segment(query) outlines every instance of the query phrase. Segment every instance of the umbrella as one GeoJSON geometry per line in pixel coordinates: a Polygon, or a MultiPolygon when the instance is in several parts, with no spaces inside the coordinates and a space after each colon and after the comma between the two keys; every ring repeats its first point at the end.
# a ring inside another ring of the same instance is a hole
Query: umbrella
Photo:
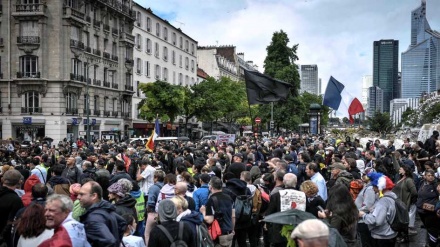
{"type": "Polygon", "coordinates": [[[303,221],[309,219],[315,219],[317,218],[313,215],[307,212],[295,209],[291,209],[286,211],[274,213],[267,216],[263,219],[263,221],[271,223],[279,224],[284,225],[297,225],[303,221]]]}

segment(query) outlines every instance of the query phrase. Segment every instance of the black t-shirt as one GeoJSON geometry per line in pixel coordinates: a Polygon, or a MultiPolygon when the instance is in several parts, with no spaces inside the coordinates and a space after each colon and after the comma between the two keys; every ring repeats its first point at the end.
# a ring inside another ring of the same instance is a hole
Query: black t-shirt
{"type": "Polygon", "coordinates": [[[231,197],[227,195],[222,192],[217,192],[210,197],[206,205],[206,216],[212,216],[219,221],[219,224],[222,231],[222,234],[226,234],[228,232],[233,231],[232,218],[233,201],[232,201],[231,197]],[[217,204],[219,205],[214,205],[213,197],[217,198],[217,204]]]}

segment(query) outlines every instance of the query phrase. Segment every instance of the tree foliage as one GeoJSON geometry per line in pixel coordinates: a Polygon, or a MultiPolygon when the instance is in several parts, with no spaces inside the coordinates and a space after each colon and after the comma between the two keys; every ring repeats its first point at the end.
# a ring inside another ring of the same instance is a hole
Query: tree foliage
{"type": "Polygon", "coordinates": [[[145,94],[146,98],[142,100],[139,106],[141,113],[141,117],[150,121],[153,121],[158,114],[161,120],[168,120],[174,122],[177,116],[182,113],[182,107],[184,103],[185,96],[185,92],[181,86],[172,85],[166,82],[160,81],[153,82],[155,83],[140,84],[140,90],[145,94]]]}
{"type": "Polygon", "coordinates": [[[390,117],[389,113],[382,113],[378,111],[377,110],[372,117],[367,117],[367,126],[368,124],[370,130],[373,131],[383,134],[387,134],[391,131],[393,126],[390,117]]]}

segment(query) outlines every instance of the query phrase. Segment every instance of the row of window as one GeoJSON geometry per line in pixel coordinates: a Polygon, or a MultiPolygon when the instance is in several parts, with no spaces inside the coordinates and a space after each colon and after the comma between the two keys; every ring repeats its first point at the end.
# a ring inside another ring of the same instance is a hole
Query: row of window
{"type": "MultiPolygon", "coordinates": [[[[192,58],[190,63],[189,57],[185,57],[185,69],[187,70],[191,69],[191,73],[195,71],[195,60],[193,59],[192,58]]],[[[168,48],[165,45],[162,50],[162,56],[163,60],[167,62],[169,58],[168,48]]],[[[160,58],[160,48],[158,43],[155,43],[155,47],[154,54],[156,58],[160,58]]],[[[171,52],[171,63],[176,66],[176,53],[173,49],[171,52]]],[[[146,50],[147,54],[152,54],[151,44],[151,40],[147,39],[147,45],[146,50]]],[[[179,67],[182,68],[183,66],[183,56],[179,54],[179,67]]]]}
{"type": "MultiPolygon", "coordinates": [[[[162,69],[161,66],[156,64],[155,66],[154,64],[154,78],[157,80],[161,80],[167,82],[171,82],[176,85],[176,81],[179,85],[192,85],[196,82],[195,81],[194,77],[189,77],[188,75],[184,76],[182,73],[178,73],[176,79],[176,73],[174,70],[172,74],[174,78],[169,78],[169,72],[168,68],[164,67],[162,69]]],[[[144,74],[147,78],[152,76],[151,71],[151,63],[148,61],[143,61],[139,58],[138,57],[135,61],[136,69],[136,73],[140,75],[144,74]]]]}
{"type": "MultiPolygon", "coordinates": [[[[24,108],[21,113],[42,113],[41,105],[40,96],[39,92],[35,91],[30,91],[22,94],[22,107],[24,108]]],[[[74,93],[67,93],[65,100],[66,108],[66,113],[77,113],[78,105],[78,95],[74,93]]],[[[104,111],[117,111],[118,100],[115,98],[110,102],[110,98],[106,97],[104,99],[104,111]]],[[[130,104],[126,98],[121,103],[121,110],[124,114],[130,112],[130,104]]],[[[93,101],[94,107],[94,111],[100,111],[100,103],[99,96],[95,94],[93,101]]],[[[86,93],[84,96],[84,109],[91,109],[88,105],[88,98],[86,93]]]]}
{"type": "MultiPolygon", "coordinates": [[[[187,38],[184,43],[183,41],[183,37],[181,35],[179,38],[179,48],[191,53],[193,56],[195,53],[195,44],[191,42],[191,48],[190,46],[190,42],[187,38]]],[[[168,41],[169,37],[168,36],[168,28],[165,26],[161,27],[161,23],[157,22],[156,23],[155,35],[160,38],[161,38],[166,41],[168,41]]],[[[146,17],[146,23],[145,30],[148,32],[152,32],[152,21],[150,17],[146,17]]],[[[136,25],[144,29],[142,19],[142,15],[138,10],[137,15],[136,25]]],[[[176,32],[172,32],[171,36],[171,40],[170,43],[175,46],[177,46],[177,36],[176,32]]]]}

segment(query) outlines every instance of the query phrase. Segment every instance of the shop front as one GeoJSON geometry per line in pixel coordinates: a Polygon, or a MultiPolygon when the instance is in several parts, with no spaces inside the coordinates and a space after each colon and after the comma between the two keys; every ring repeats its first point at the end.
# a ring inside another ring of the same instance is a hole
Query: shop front
{"type": "Polygon", "coordinates": [[[12,122],[12,138],[21,141],[29,141],[34,142],[38,140],[38,141],[42,141],[45,136],[45,120],[43,119],[34,119],[31,117],[23,117],[23,120],[18,123],[19,122],[12,122]]]}
{"type": "Polygon", "coordinates": [[[154,123],[133,123],[133,133],[131,137],[140,137],[138,138],[148,137],[151,133],[154,128],[154,123]]]}

